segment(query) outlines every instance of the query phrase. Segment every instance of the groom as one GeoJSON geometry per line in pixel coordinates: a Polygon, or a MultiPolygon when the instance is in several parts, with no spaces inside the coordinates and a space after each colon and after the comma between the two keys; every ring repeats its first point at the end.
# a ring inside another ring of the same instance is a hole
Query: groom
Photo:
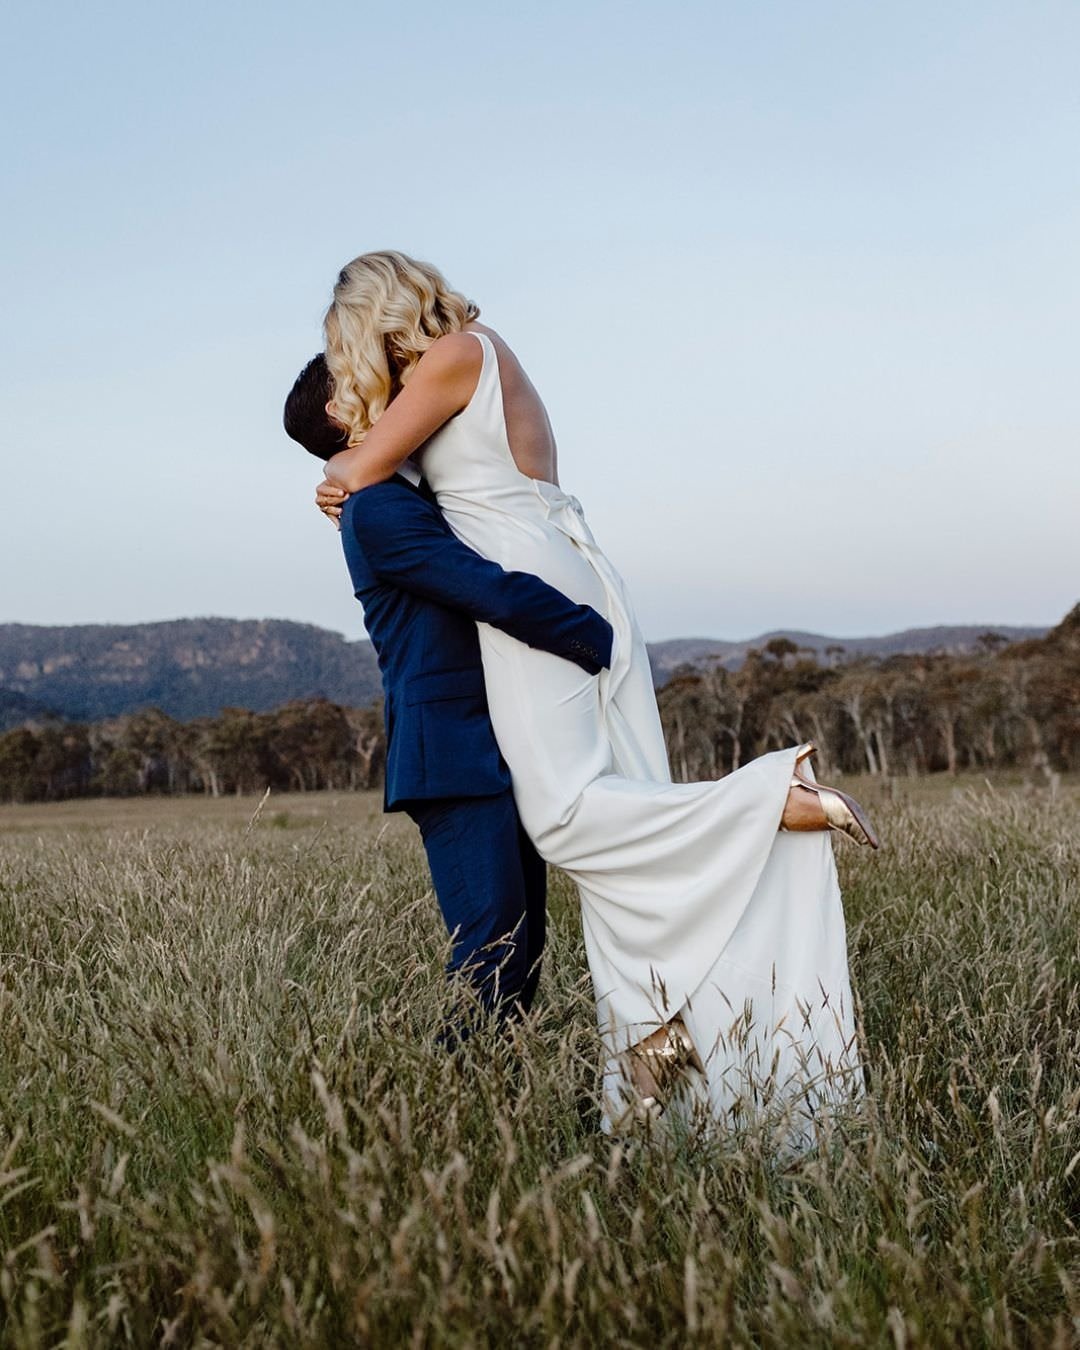
{"type": "MultiPolygon", "coordinates": [[[[340,524],[346,562],[379,663],[384,690],[387,749],[384,811],[405,811],[420,828],[440,909],[455,943],[447,974],[463,973],[470,979],[484,1007],[499,1017],[514,1016],[529,1009],[537,986],[545,932],[546,868],[521,827],[510,786],[510,774],[498,750],[488,712],[476,622],[492,624],[524,643],[570,660],[593,675],[610,664],[611,625],[591,607],[575,604],[532,574],[505,571],[458,541],[438,509],[434,495],[408,460],[392,478],[352,494],[343,506],[340,524]]],[[[284,426],[288,435],[324,462],[345,445],[346,435],[327,413],[333,386],[321,353],[298,376],[284,406],[284,426]]],[[[447,1039],[467,1036],[465,1024],[447,1039]]]]}

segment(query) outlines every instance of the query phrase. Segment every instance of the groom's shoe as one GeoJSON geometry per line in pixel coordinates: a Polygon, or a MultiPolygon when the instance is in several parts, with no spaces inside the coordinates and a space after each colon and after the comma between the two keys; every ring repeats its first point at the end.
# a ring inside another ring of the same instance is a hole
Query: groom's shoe
{"type": "MultiPolygon", "coordinates": [[[[804,789],[816,794],[828,828],[844,834],[859,844],[865,844],[876,850],[879,846],[879,839],[864,810],[854,798],[838,789],[821,785],[806,777],[799,768],[800,763],[818,751],[813,742],[808,742],[799,748],[790,787],[804,789]]],[[[781,830],[788,830],[794,827],[781,823],[781,830]]]]}

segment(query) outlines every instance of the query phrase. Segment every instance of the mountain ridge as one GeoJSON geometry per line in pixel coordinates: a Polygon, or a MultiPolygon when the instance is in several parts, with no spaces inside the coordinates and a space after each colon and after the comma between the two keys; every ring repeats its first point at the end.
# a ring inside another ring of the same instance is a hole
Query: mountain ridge
{"type": "MultiPolygon", "coordinates": [[[[290,620],[247,620],[207,617],[132,624],[55,626],[0,623],[0,728],[54,715],[68,720],[94,721],[154,706],[180,720],[216,715],[225,706],[239,706],[262,712],[291,700],[324,697],[347,706],[365,707],[382,693],[375,653],[366,638],[351,641],[338,632],[290,620]]],[[[797,630],[775,630],[744,640],[681,638],[648,644],[655,684],[663,685],[679,667],[716,659],[735,669],[750,650],[782,638],[831,658],[847,656],[943,651],[960,654],[978,649],[980,637],[990,631],[1012,642],[1044,635],[1049,629],[1035,626],[942,625],[862,638],[839,638],[797,630]]]]}
{"type": "Polygon", "coordinates": [[[1045,636],[1049,626],[968,624],[964,625],[939,625],[910,628],[886,634],[849,637],[839,637],[793,629],[770,630],[752,638],[741,640],[698,638],[679,638],[649,644],[654,680],[659,686],[682,664],[697,664],[716,657],[725,668],[736,669],[751,648],[760,650],[776,639],[792,641],[797,647],[823,655],[834,649],[838,658],[858,656],[885,656],[939,652],[960,656],[975,651],[981,638],[989,633],[998,635],[1010,643],[1045,636]]]}
{"type": "Polygon", "coordinates": [[[0,623],[0,691],[23,695],[70,719],[93,721],[155,705],[179,720],[215,715],[225,706],[243,706],[260,712],[297,698],[323,697],[352,707],[368,705],[382,691],[374,652],[366,638],[352,643],[339,633],[290,620],[239,620],[211,617],[125,625],[44,626],[0,623]]]}

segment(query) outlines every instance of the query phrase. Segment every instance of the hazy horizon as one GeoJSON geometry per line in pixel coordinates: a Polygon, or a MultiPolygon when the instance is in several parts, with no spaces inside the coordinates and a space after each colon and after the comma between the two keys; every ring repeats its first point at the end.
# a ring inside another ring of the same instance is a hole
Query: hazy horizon
{"type": "MultiPolygon", "coordinates": [[[[992,631],[1010,628],[1052,628],[1066,616],[1062,614],[1050,622],[998,622],[978,620],[906,625],[898,629],[845,633],[813,629],[798,625],[776,625],[733,636],[718,633],[688,632],[659,637],[644,632],[645,640],[652,645],[672,641],[712,641],[736,644],[780,632],[795,633],[848,640],[883,638],[909,631],[918,631],[939,628],[974,628],[992,631]]],[[[0,628],[6,624],[40,627],[132,627],[158,623],[215,621],[230,622],[284,622],[313,624],[313,620],[286,615],[230,615],[193,613],[160,618],[141,619],[126,621],[90,620],[73,624],[36,623],[15,619],[0,619],[0,628]]],[[[325,624],[313,625],[351,640],[369,640],[359,617],[360,630],[351,632],[325,624]]],[[[358,616],[362,613],[357,605],[358,616]]]]}
{"type": "Polygon", "coordinates": [[[0,620],[44,624],[148,622],[215,613],[276,616],[362,636],[336,534],[310,504],[320,466],[283,435],[280,405],[298,369],[321,344],[320,321],[337,269],[359,251],[392,245],[436,262],[518,353],[545,400],[560,444],[560,476],[628,584],[648,639],[796,629],[844,637],[954,624],[1052,626],[1073,605],[1080,568],[1080,386],[1073,367],[1080,311],[1077,53],[1080,9],[1058,0],[885,8],[828,0],[808,8],[689,3],[661,12],[636,0],[513,10],[474,0],[448,9],[423,0],[403,13],[332,2],[314,12],[287,5],[86,8],[64,3],[6,12],[0,66],[9,145],[0,260],[7,320],[0,338],[0,413],[5,469],[0,521],[0,620]]]}

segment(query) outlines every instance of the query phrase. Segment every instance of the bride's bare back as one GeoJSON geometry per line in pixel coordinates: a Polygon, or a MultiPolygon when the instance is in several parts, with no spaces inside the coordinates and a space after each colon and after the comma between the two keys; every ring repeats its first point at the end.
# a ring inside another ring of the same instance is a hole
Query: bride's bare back
{"type": "Polygon", "coordinates": [[[554,434],[545,408],[540,396],[513,351],[495,331],[474,321],[465,326],[465,331],[476,331],[484,334],[493,342],[498,360],[499,379],[503,397],[503,409],[510,451],[518,470],[527,476],[557,484],[557,449],[554,434]]]}

